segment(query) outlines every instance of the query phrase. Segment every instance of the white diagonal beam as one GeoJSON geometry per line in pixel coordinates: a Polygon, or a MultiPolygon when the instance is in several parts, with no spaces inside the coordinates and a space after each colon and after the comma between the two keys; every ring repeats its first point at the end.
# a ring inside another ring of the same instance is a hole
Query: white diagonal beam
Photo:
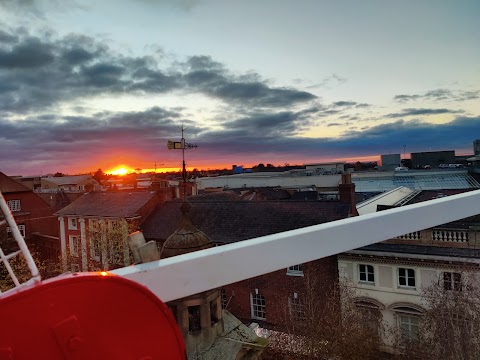
{"type": "Polygon", "coordinates": [[[115,270],[111,273],[123,276],[146,286],[161,299],[166,302],[281,269],[333,255],[412,232],[418,231],[464,218],[480,213],[480,190],[479,190],[370,214],[261,237],[152,262],[115,270]]]}

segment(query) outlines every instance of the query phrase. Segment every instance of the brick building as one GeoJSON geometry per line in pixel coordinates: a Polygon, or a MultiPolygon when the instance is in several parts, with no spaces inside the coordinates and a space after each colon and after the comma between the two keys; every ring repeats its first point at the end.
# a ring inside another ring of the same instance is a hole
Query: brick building
{"type": "Polygon", "coordinates": [[[62,258],[62,263],[64,270],[79,271],[88,271],[112,268],[122,266],[127,266],[131,264],[129,252],[126,241],[129,232],[135,231],[155,208],[159,200],[158,192],[150,191],[139,191],[127,192],[119,191],[117,192],[93,192],[84,194],[74,202],[55,213],[58,217],[58,223],[60,238],[62,258]]]}
{"type": "MultiPolygon", "coordinates": [[[[233,192],[223,192],[195,196],[188,199],[191,206],[190,217],[192,224],[206,234],[212,242],[221,245],[277,233],[345,218],[352,214],[353,185],[347,183],[340,188],[342,201],[320,201],[316,200],[306,201],[279,200],[271,201],[245,201],[233,192]]],[[[335,258],[332,257],[304,264],[294,264],[289,268],[225,286],[222,290],[223,304],[233,315],[242,320],[259,322],[268,327],[282,329],[289,325],[287,313],[301,311],[303,293],[305,289],[304,274],[310,271],[315,271],[323,277],[325,283],[334,284],[338,278],[335,258]]],[[[146,239],[157,241],[161,247],[165,241],[175,230],[181,218],[180,201],[170,201],[158,206],[141,227],[146,239]]],[[[322,299],[322,294],[319,290],[317,298],[322,299]]],[[[319,241],[332,241],[332,239],[319,239],[319,241]]],[[[296,248],[292,243],[292,252],[296,248]]],[[[247,259],[244,266],[248,266],[247,259]]]]}
{"type": "MultiPolygon", "coordinates": [[[[52,207],[30,189],[0,172],[0,189],[13,215],[21,233],[29,244],[34,244],[36,248],[46,257],[54,259],[58,259],[58,246],[55,246],[58,241],[58,229],[56,217],[53,214],[54,211],[52,207]]],[[[0,231],[4,231],[7,238],[11,236],[9,226],[0,231]]]]}

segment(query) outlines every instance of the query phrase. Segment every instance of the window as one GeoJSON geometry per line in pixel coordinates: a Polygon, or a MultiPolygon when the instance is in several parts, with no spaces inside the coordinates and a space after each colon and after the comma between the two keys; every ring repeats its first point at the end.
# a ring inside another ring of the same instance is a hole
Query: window
{"type": "MultiPolygon", "coordinates": [[[[26,234],[25,229],[25,225],[21,224],[18,224],[17,226],[23,238],[24,237],[25,239],[26,234]]],[[[6,228],[7,236],[9,239],[13,238],[13,235],[10,227],[8,227],[6,228]]]]}
{"type": "Polygon", "coordinates": [[[78,264],[71,264],[71,271],[74,272],[79,272],[80,270],[80,268],[78,264]]]}
{"type": "Polygon", "coordinates": [[[73,256],[78,256],[79,252],[79,241],[78,236],[69,236],[69,238],[70,254],[73,256]]]}
{"type": "Polygon", "coordinates": [[[451,290],[458,291],[462,291],[462,286],[461,275],[460,273],[448,272],[444,272],[443,274],[443,278],[444,290],[448,290],[447,291],[451,290]]]}
{"type": "Polygon", "coordinates": [[[213,325],[219,321],[218,315],[217,304],[217,300],[215,299],[211,301],[210,302],[210,309],[211,325],[213,325]]]}
{"type": "Polygon", "coordinates": [[[358,267],[359,271],[359,282],[364,283],[374,284],[375,282],[374,271],[374,267],[371,265],[360,264],[358,267]]]}
{"type": "Polygon", "coordinates": [[[416,285],[415,280],[415,269],[399,268],[398,271],[398,283],[399,287],[415,288],[416,285]]]}
{"type": "Polygon", "coordinates": [[[222,309],[226,309],[228,304],[227,295],[226,297],[226,292],[225,288],[221,288],[221,295],[222,309]]]}
{"type": "Polygon", "coordinates": [[[261,295],[258,293],[258,289],[255,289],[255,292],[251,294],[251,315],[253,319],[265,320],[266,318],[266,312],[265,297],[261,295]]]}
{"type": "Polygon", "coordinates": [[[77,219],[75,218],[70,218],[69,216],[68,221],[68,229],[71,230],[77,230],[77,219]]]}
{"type": "Polygon", "coordinates": [[[91,249],[90,248],[91,256],[92,260],[100,261],[100,241],[97,239],[92,239],[90,243],[91,249]]]}
{"type": "Polygon", "coordinates": [[[21,204],[20,200],[9,200],[8,199],[7,204],[11,212],[16,212],[21,211],[21,204]]]}
{"type": "Polygon", "coordinates": [[[304,303],[299,297],[297,293],[294,293],[292,298],[291,296],[289,299],[289,305],[290,315],[293,321],[301,321],[306,320],[305,304],[304,303]]]}
{"type": "Polygon", "coordinates": [[[197,306],[189,306],[188,308],[189,326],[189,330],[190,332],[202,330],[201,329],[200,309],[200,305],[195,305],[197,306]]]}
{"type": "Polygon", "coordinates": [[[406,338],[415,339],[418,337],[419,318],[418,316],[406,315],[399,315],[399,324],[402,335],[406,337],[406,338]]]}
{"type": "Polygon", "coordinates": [[[287,270],[287,275],[292,276],[302,276],[304,275],[302,269],[301,270],[301,265],[296,265],[289,267],[287,270]]]}

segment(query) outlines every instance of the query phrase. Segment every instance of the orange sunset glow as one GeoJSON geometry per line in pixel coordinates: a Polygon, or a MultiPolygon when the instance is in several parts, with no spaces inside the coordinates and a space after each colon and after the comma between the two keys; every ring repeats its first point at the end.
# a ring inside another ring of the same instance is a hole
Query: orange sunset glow
{"type": "Polygon", "coordinates": [[[106,171],[107,174],[118,175],[125,175],[133,171],[128,171],[130,170],[124,167],[119,167],[111,170],[106,171]]]}

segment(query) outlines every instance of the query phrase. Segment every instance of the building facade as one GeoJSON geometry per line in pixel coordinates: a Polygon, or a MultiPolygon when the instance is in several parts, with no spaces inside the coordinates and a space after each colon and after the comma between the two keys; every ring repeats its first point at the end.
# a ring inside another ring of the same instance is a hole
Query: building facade
{"type": "Polygon", "coordinates": [[[146,191],[136,192],[93,192],[85,194],[76,201],[57,212],[62,258],[62,266],[64,270],[79,271],[89,271],[106,270],[122,266],[130,265],[131,261],[126,241],[128,234],[136,230],[153,210],[158,203],[158,196],[156,192],[146,191]]]}
{"type": "MultiPolygon", "coordinates": [[[[338,255],[338,268],[340,281],[355,289],[356,303],[360,311],[367,311],[372,319],[381,319],[383,326],[383,338],[386,351],[393,352],[400,335],[409,338],[416,338],[422,318],[429,309],[426,294],[436,286],[445,291],[461,291],[465,289],[465,273],[471,273],[480,280],[478,269],[480,262],[480,215],[465,219],[424,230],[406,234],[386,241],[343,253],[338,255]]],[[[414,203],[455,194],[463,191],[457,190],[429,191],[417,192],[413,198],[407,193],[407,201],[401,205],[414,203]]]]}

